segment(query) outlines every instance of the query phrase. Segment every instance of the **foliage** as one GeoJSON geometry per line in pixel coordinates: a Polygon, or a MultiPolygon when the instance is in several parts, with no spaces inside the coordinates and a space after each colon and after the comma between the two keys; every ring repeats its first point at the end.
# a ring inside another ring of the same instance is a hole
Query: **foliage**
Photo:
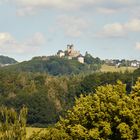
{"type": "Polygon", "coordinates": [[[101,62],[100,58],[97,57],[95,58],[90,54],[87,52],[85,54],[84,60],[85,58],[85,63],[90,64],[102,64],[102,60],[101,62]]]}
{"type": "Polygon", "coordinates": [[[134,71],[134,76],[135,74],[138,78],[140,74],[140,68],[139,68],[134,71]]]}
{"type": "Polygon", "coordinates": [[[86,51],[84,58],[85,63],[89,65],[87,66],[90,67],[91,72],[92,71],[97,71],[101,69],[102,61],[101,59],[97,57],[95,58],[90,54],[87,52],[86,51]]]}
{"type": "Polygon", "coordinates": [[[127,85],[127,92],[130,93],[132,84],[132,82],[135,82],[136,80],[136,76],[132,73],[126,71],[125,73],[112,72],[102,73],[91,74],[84,77],[83,81],[81,83],[81,87],[82,93],[86,93],[88,94],[90,92],[95,92],[95,90],[98,86],[103,85],[110,84],[114,84],[119,80],[120,80],[127,85]],[[132,76],[133,78],[134,81],[132,81],[132,76]]]}
{"type": "Polygon", "coordinates": [[[14,107],[18,112],[24,104],[28,107],[28,121],[27,119],[28,124],[41,125],[39,124],[46,125],[51,124],[56,122],[57,121],[60,114],[64,114],[62,113],[69,108],[74,105],[75,96],[78,96],[80,93],[80,84],[82,77],[77,75],[78,76],[72,76],[66,77],[68,76],[54,77],[47,75],[49,74],[42,73],[44,74],[38,73],[27,73],[23,72],[19,73],[7,72],[0,72],[0,105],[4,105],[10,107],[14,107]]]}
{"type": "Polygon", "coordinates": [[[46,130],[46,128],[32,127],[28,127],[27,125],[26,130],[26,137],[27,139],[32,135],[35,133],[37,133],[41,131],[42,132],[46,130]]]}
{"type": "Polygon", "coordinates": [[[25,140],[26,138],[26,122],[27,108],[23,107],[20,111],[19,116],[18,113],[13,109],[9,109],[5,107],[0,107],[0,139],[3,140],[25,140]]]}
{"type": "Polygon", "coordinates": [[[36,133],[33,133],[29,138],[29,140],[72,140],[72,139],[67,133],[66,134],[64,130],[60,130],[55,128],[49,128],[44,132],[40,131],[36,133]]]}
{"type": "Polygon", "coordinates": [[[28,108],[28,116],[27,123],[36,126],[52,124],[56,123],[59,119],[59,115],[65,115],[66,111],[74,105],[75,101],[75,97],[79,98],[81,93],[87,95],[90,93],[94,93],[96,88],[99,86],[109,84],[116,84],[116,80],[121,80],[126,86],[127,93],[131,92],[132,85],[134,85],[136,79],[140,74],[137,69],[137,72],[131,73],[127,71],[124,73],[101,73],[85,74],[65,76],[51,76],[45,73],[18,72],[8,71],[0,71],[0,106],[4,105],[10,107],[15,108],[18,112],[25,104],[28,108]]]}
{"type": "MultiPolygon", "coordinates": [[[[85,97],[81,95],[81,96],[78,100],[77,98],[75,105],[72,109],[68,111],[68,113],[66,117],[61,119],[55,126],[55,127],[47,130],[46,134],[40,135],[39,133],[37,136],[39,140],[43,140],[56,139],[60,140],[63,138],[59,136],[63,135],[64,140],[67,136],[67,139],[88,140],[136,140],[140,139],[140,116],[139,118],[140,112],[140,97],[138,93],[140,92],[140,79],[133,88],[133,90],[131,94],[127,95],[126,92],[126,87],[120,81],[115,85],[110,85],[102,86],[98,87],[95,94],[92,94],[85,97]]],[[[32,140],[36,140],[35,134],[32,138],[32,140]]]]}

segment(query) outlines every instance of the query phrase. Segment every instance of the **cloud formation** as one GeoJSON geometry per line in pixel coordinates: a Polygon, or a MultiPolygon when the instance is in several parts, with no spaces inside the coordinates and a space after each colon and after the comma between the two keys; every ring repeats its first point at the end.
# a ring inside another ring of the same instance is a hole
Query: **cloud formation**
{"type": "Polygon", "coordinates": [[[129,32],[140,32],[140,19],[133,19],[125,23],[116,23],[108,24],[104,25],[103,29],[99,32],[97,33],[97,37],[103,37],[107,38],[114,37],[122,37],[126,36],[129,32]]]}
{"type": "Polygon", "coordinates": [[[69,0],[71,1],[63,0],[0,0],[0,2],[4,1],[8,1],[8,3],[12,3],[11,2],[15,5],[16,5],[17,9],[17,15],[22,16],[28,15],[32,15],[36,13],[38,10],[51,8],[53,9],[57,9],[69,11],[84,9],[89,9],[90,7],[93,11],[93,9],[97,12],[102,12],[100,13],[108,14],[121,11],[123,9],[125,9],[130,12],[131,10],[129,9],[132,9],[137,6],[140,5],[140,1],[136,0],[69,0]]]}
{"type": "Polygon", "coordinates": [[[111,24],[108,24],[104,25],[104,26],[102,30],[102,32],[101,30],[98,34],[97,32],[97,37],[103,37],[107,38],[118,37],[116,38],[120,37],[124,37],[125,35],[125,33],[123,25],[119,23],[115,23],[111,24]]]}
{"type": "Polygon", "coordinates": [[[64,10],[68,11],[71,10],[77,10],[87,5],[87,6],[90,5],[94,5],[99,3],[104,0],[97,0],[99,1],[93,0],[73,0],[69,1],[65,0],[12,0],[12,2],[16,5],[18,9],[17,10],[17,15],[22,16],[27,15],[31,15],[36,13],[36,11],[43,9],[48,9],[48,8],[64,10]]]}
{"type": "Polygon", "coordinates": [[[70,16],[62,15],[64,16],[59,16],[57,20],[57,23],[61,30],[63,31],[66,36],[73,37],[78,37],[82,36],[85,32],[83,31],[87,30],[87,29],[89,26],[88,20],[87,22],[85,19],[78,17],[74,16],[70,16]]]}
{"type": "Polygon", "coordinates": [[[138,50],[140,50],[140,42],[136,42],[136,44],[135,48],[138,50]]]}
{"type": "Polygon", "coordinates": [[[59,8],[63,9],[70,8],[76,8],[81,7],[85,5],[93,4],[97,4],[105,0],[97,0],[99,1],[93,0],[73,0],[69,1],[65,0],[50,0],[52,1],[48,0],[12,0],[18,5],[24,7],[30,7],[28,6],[33,7],[42,7],[47,8],[45,7],[59,8]]]}
{"type": "Polygon", "coordinates": [[[131,20],[125,24],[124,25],[125,29],[129,31],[138,32],[140,31],[140,19],[133,19],[131,20]]]}
{"type": "Polygon", "coordinates": [[[39,33],[35,33],[32,38],[25,40],[27,41],[20,42],[15,39],[10,33],[5,32],[1,32],[0,35],[0,52],[3,53],[21,54],[27,53],[31,53],[31,52],[33,53],[39,50],[40,49],[39,47],[45,43],[45,36],[44,38],[43,34],[39,33]]]}
{"type": "Polygon", "coordinates": [[[25,44],[29,46],[41,46],[41,45],[45,44],[46,40],[44,35],[42,33],[38,32],[36,32],[33,36],[28,39],[25,44]]]}

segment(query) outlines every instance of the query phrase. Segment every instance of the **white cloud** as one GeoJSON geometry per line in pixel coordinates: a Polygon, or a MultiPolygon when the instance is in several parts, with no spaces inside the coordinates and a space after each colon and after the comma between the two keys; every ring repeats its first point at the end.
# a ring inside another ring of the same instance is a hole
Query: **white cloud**
{"type": "Polygon", "coordinates": [[[0,33],[0,45],[5,44],[10,45],[11,44],[15,44],[15,40],[9,33],[3,32],[5,33],[0,33]]]}
{"type": "Polygon", "coordinates": [[[135,48],[138,50],[140,50],[140,42],[136,42],[136,44],[135,48]]]}
{"type": "Polygon", "coordinates": [[[7,3],[11,3],[12,2],[15,6],[16,4],[17,11],[17,15],[20,16],[30,15],[34,14],[39,10],[51,8],[54,9],[59,9],[67,11],[79,10],[79,9],[84,7],[85,9],[85,7],[94,6],[98,4],[99,4],[105,0],[69,0],[71,1],[63,0],[6,0],[10,2],[7,3]]]}
{"type": "Polygon", "coordinates": [[[124,25],[126,29],[126,30],[130,31],[134,31],[135,32],[140,31],[140,19],[133,19],[131,20],[124,25]]]}
{"type": "Polygon", "coordinates": [[[20,42],[15,39],[10,33],[2,32],[4,33],[0,33],[0,51],[1,53],[5,53],[6,55],[6,53],[19,54],[23,54],[27,53],[27,54],[32,52],[32,53],[36,52],[41,48],[39,47],[45,43],[45,37],[40,33],[35,33],[35,35],[29,39],[25,40],[27,41],[20,42]]]}
{"type": "Polygon", "coordinates": [[[14,4],[16,4],[18,8],[17,13],[20,16],[26,15],[30,15],[34,14],[37,10],[51,8],[66,10],[76,10],[80,8],[85,6],[86,5],[92,5],[90,4],[94,5],[104,0],[97,0],[99,1],[93,0],[73,0],[69,1],[65,0],[12,0],[14,4]]]}
{"type": "Polygon", "coordinates": [[[97,0],[99,1],[93,0],[85,0],[87,1],[83,0],[73,0],[69,1],[65,0],[50,0],[52,1],[48,0],[12,0],[15,2],[20,6],[27,7],[25,6],[38,7],[47,7],[60,8],[64,8],[62,9],[69,8],[75,8],[84,6],[86,4],[96,4],[102,2],[100,1],[105,1],[103,0],[97,0]]]}
{"type": "MultiPolygon", "coordinates": [[[[118,3],[127,5],[130,4],[130,5],[133,4],[138,4],[140,2],[137,0],[114,0],[114,1],[118,3]]],[[[111,0],[109,0],[111,1],[113,0],[111,0]]]]}
{"type": "Polygon", "coordinates": [[[118,12],[118,10],[113,8],[110,8],[100,7],[96,9],[97,11],[98,12],[104,14],[113,14],[118,12]]]}
{"type": "Polygon", "coordinates": [[[46,40],[44,35],[42,33],[38,32],[34,34],[31,38],[26,41],[26,44],[30,46],[40,46],[44,44],[45,44],[46,40]]]}
{"type": "Polygon", "coordinates": [[[89,7],[93,10],[94,8],[94,11],[100,12],[107,14],[108,13],[114,13],[114,11],[118,12],[125,8],[126,9],[130,12],[131,10],[131,12],[135,11],[130,9],[133,9],[139,5],[140,5],[140,1],[138,0],[69,0],[71,1],[65,0],[0,0],[1,3],[6,2],[11,4],[11,1],[15,6],[16,4],[17,10],[17,15],[22,16],[28,15],[32,15],[36,13],[37,13],[38,10],[51,8],[54,9],[68,10],[69,11],[78,10],[81,8],[89,9],[89,7]]]}
{"type": "Polygon", "coordinates": [[[139,9],[140,5],[140,1],[138,0],[104,0],[96,7],[96,11],[102,14],[116,14],[120,13],[125,14],[130,13],[128,14],[132,17],[137,17],[139,16],[140,8],[139,9]]]}
{"type": "Polygon", "coordinates": [[[129,32],[140,32],[140,19],[133,19],[125,23],[116,23],[108,24],[104,25],[103,29],[99,32],[98,32],[96,36],[99,37],[103,37],[107,38],[114,37],[122,37],[126,36],[129,32]]]}
{"type": "Polygon", "coordinates": [[[101,30],[98,34],[97,32],[97,37],[108,37],[106,38],[111,37],[124,37],[125,33],[123,25],[122,25],[119,23],[115,23],[111,24],[108,24],[103,27],[102,32],[101,30]]]}
{"type": "Polygon", "coordinates": [[[79,37],[83,35],[85,30],[89,27],[89,25],[88,21],[87,21],[84,19],[79,17],[73,16],[61,16],[57,19],[57,23],[60,28],[64,31],[65,35],[69,36],[70,37],[79,37]]]}

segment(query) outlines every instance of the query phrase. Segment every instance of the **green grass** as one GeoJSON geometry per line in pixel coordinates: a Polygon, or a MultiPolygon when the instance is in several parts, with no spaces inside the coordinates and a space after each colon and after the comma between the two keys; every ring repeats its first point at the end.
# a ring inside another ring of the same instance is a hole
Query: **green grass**
{"type": "Polygon", "coordinates": [[[126,70],[130,72],[132,72],[137,69],[133,67],[120,67],[118,68],[114,66],[102,65],[101,70],[101,72],[125,72],[126,70]]]}

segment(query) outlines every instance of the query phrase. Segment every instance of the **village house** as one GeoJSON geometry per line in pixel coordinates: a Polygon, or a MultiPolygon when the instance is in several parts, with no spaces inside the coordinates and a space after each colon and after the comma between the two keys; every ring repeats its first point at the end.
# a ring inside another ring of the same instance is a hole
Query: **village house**
{"type": "Polygon", "coordinates": [[[140,62],[136,60],[133,60],[131,63],[131,67],[135,67],[139,68],[140,66],[140,62]]]}
{"type": "Polygon", "coordinates": [[[82,56],[81,53],[78,57],[78,61],[81,63],[84,63],[84,56],[82,56]]]}

